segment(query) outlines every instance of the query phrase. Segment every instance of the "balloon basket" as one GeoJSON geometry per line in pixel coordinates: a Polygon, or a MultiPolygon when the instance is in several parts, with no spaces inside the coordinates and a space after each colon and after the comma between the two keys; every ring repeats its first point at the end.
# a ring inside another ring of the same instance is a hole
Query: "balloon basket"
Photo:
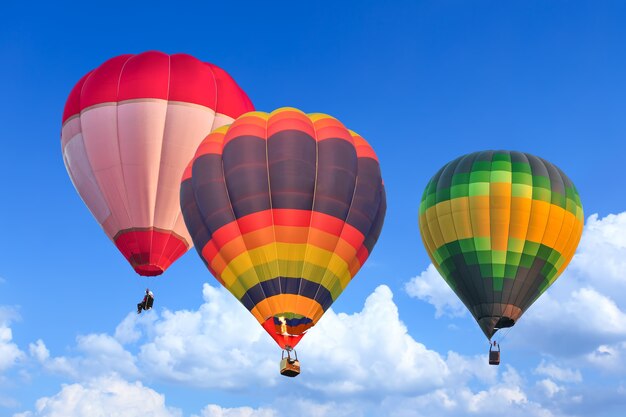
{"type": "Polygon", "coordinates": [[[499,365],[500,363],[500,350],[498,345],[498,350],[494,350],[490,345],[489,358],[489,365],[499,365]]]}
{"type": "Polygon", "coordinates": [[[297,357],[297,353],[292,348],[288,348],[283,351],[280,364],[280,373],[285,376],[290,377],[294,377],[300,374],[300,363],[297,357]],[[290,356],[292,351],[294,353],[294,357],[290,356]],[[285,358],[285,351],[288,354],[285,358]]]}

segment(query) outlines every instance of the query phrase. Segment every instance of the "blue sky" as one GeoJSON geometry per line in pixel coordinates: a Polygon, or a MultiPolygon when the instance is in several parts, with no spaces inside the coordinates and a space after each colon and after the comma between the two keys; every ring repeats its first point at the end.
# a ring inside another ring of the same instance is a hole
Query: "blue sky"
{"type": "Polygon", "coordinates": [[[551,416],[618,416],[626,406],[626,239],[626,197],[622,180],[625,133],[626,5],[618,1],[441,1],[375,2],[206,2],[182,5],[171,2],[111,2],[18,3],[2,6],[0,16],[2,147],[0,154],[0,389],[0,416],[97,415],[87,407],[97,405],[108,416],[115,410],[147,410],[155,416],[248,417],[284,416],[294,409],[302,416],[524,415],[551,416]],[[67,176],[60,152],[61,115],[68,92],[82,75],[112,56],[149,50],[187,53],[225,68],[250,96],[257,109],[268,111],[284,106],[331,114],[367,139],[379,154],[387,191],[388,209],[384,230],[370,260],[325,317],[298,346],[304,374],[292,381],[277,375],[278,348],[214,280],[193,251],[181,258],[161,279],[147,281],[157,295],[156,310],[139,318],[131,314],[147,283],[135,275],[86,209],[67,176]],[[486,340],[472,318],[460,307],[431,266],[418,234],[417,211],[423,187],[440,166],[463,153],[485,149],[514,149],[539,155],[561,167],[578,187],[587,217],[582,243],[569,269],[520,321],[503,342],[503,365],[496,369],[486,365],[486,340]],[[214,321],[219,313],[240,318],[241,327],[222,335],[214,321]]]}

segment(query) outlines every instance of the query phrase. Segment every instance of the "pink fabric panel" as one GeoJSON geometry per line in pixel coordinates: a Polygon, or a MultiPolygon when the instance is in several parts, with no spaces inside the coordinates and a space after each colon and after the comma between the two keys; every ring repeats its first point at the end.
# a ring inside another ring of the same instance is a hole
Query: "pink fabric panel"
{"type": "Polygon", "coordinates": [[[202,106],[189,104],[179,104],[169,102],[167,108],[164,129],[161,133],[162,137],[162,147],[158,172],[158,185],[156,195],[156,209],[153,223],[155,227],[170,230],[173,226],[180,211],[180,179],[187,164],[192,158],[200,142],[210,133],[214,117],[213,110],[202,106]]]}
{"type": "Polygon", "coordinates": [[[112,239],[120,229],[131,227],[132,223],[127,205],[127,193],[124,183],[123,168],[120,159],[120,152],[117,137],[117,106],[112,104],[90,108],[83,112],[80,117],[87,156],[89,160],[99,188],[105,199],[113,217],[105,224],[100,222],[107,235],[112,239]]]}
{"type": "Polygon", "coordinates": [[[161,159],[163,139],[167,109],[167,102],[160,100],[152,101],[128,102],[118,105],[117,110],[118,118],[117,137],[126,188],[129,216],[133,227],[149,227],[153,225],[161,159]]]}

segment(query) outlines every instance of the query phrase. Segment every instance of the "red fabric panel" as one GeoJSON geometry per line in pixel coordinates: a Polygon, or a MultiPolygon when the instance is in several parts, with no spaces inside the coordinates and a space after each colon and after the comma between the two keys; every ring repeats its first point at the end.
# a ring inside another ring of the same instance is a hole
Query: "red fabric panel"
{"type": "Polygon", "coordinates": [[[241,234],[246,234],[253,231],[274,225],[272,219],[272,214],[271,210],[265,210],[260,212],[254,213],[243,217],[237,220],[241,234]]]}
{"type": "Polygon", "coordinates": [[[118,85],[121,72],[126,62],[133,55],[121,55],[110,59],[91,72],[91,75],[86,79],[81,93],[80,104],[80,111],[93,105],[108,102],[116,102],[118,97],[118,85]]]}
{"type": "Polygon", "coordinates": [[[209,64],[203,62],[190,55],[184,54],[175,54],[170,57],[170,74],[169,97],[170,101],[188,102],[202,105],[215,110],[218,99],[218,94],[214,75],[209,64]]]}
{"type": "Polygon", "coordinates": [[[271,317],[263,323],[263,327],[282,349],[286,349],[286,346],[290,346],[292,349],[296,346],[305,334],[305,333],[298,335],[283,335],[276,332],[276,328],[274,323],[274,319],[275,318],[271,317]]]}
{"type": "Polygon", "coordinates": [[[166,54],[155,51],[149,51],[134,56],[129,59],[123,69],[120,77],[119,84],[118,101],[143,98],[168,99],[170,64],[170,57],[166,54]]]}
{"type": "Polygon", "coordinates": [[[309,227],[311,220],[312,212],[308,210],[288,209],[274,209],[273,211],[274,225],[285,226],[309,227]]]}
{"type": "Polygon", "coordinates": [[[183,173],[183,175],[181,179],[181,185],[184,181],[189,180],[190,180],[192,176],[192,169],[195,158],[188,163],[188,164],[183,173]]]}
{"type": "Polygon", "coordinates": [[[170,232],[161,231],[150,229],[145,230],[129,229],[118,233],[115,239],[115,243],[118,248],[138,274],[145,276],[154,276],[159,275],[164,271],[176,260],[187,251],[188,246],[182,239],[170,232]]]}
{"type": "Polygon", "coordinates": [[[75,115],[79,114],[81,109],[80,105],[81,97],[81,92],[84,84],[88,77],[91,75],[92,71],[91,71],[82,77],[74,87],[70,93],[66,102],[63,114],[62,123],[63,125],[66,120],[75,115]]]}
{"type": "Polygon", "coordinates": [[[356,256],[362,266],[365,262],[369,256],[369,252],[367,248],[365,246],[361,246],[358,251],[356,256]]]}
{"type": "Polygon", "coordinates": [[[250,100],[243,90],[239,87],[228,73],[222,69],[212,64],[207,63],[215,76],[215,81],[217,85],[218,95],[216,112],[234,118],[238,118],[241,114],[255,110],[250,100]]]}
{"type": "Polygon", "coordinates": [[[254,110],[252,103],[246,94],[224,70],[212,64],[203,62],[190,55],[184,54],[175,54],[171,56],[158,51],[148,51],[137,55],[126,54],[111,58],[82,78],[74,87],[67,100],[63,116],[63,122],[87,107],[102,103],[145,98],[152,98],[192,103],[206,106],[235,119],[242,114],[254,110]]]}

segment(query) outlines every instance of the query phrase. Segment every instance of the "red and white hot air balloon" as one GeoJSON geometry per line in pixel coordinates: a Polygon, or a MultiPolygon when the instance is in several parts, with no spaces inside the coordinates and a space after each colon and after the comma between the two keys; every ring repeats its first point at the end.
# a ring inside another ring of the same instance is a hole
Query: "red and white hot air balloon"
{"type": "Polygon", "coordinates": [[[140,275],[149,276],[159,275],[193,245],[184,223],[179,204],[180,179],[186,165],[192,158],[200,142],[214,129],[229,123],[242,114],[254,109],[246,94],[223,69],[185,54],[168,55],[160,52],[151,51],[135,55],[123,55],[110,59],[84,76],[75,86],[68,97],[63,115],[61,140],[64,162],[75,187],[105,232],[140,275]]]}

